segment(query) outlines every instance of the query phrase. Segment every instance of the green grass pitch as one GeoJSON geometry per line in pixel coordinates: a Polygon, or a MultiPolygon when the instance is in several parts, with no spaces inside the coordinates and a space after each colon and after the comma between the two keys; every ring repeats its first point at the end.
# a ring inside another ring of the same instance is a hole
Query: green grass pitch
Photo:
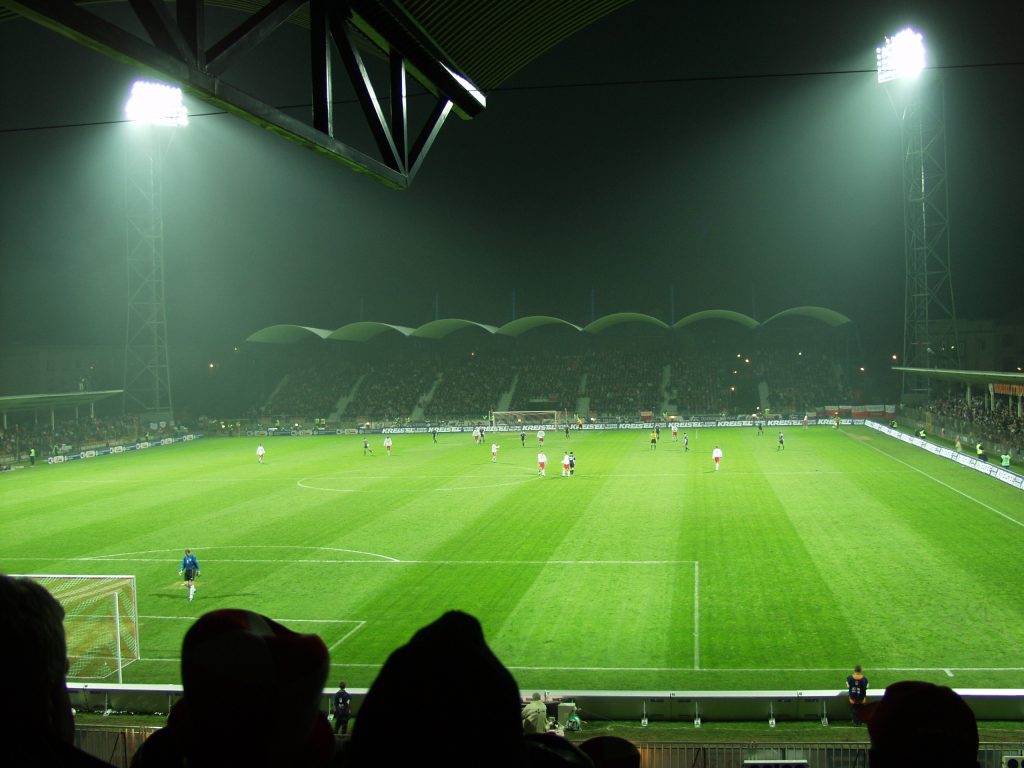
{"type": "Polygon", "coordinates": [[[501,434],[497,464],[490,461],[491,434],[478,447],[469,435],[395,435],[394,456],[386,456],[380,435],[370,437],[374,456],[363,456],[361,436],[268,439],[266,464],[256,463],[256,438],[217,439],[10,473],[0,479],[0,570],[17,573],[136,574],[142,658],[125,669],[125,683],[178,683],[180,643],[191,620],[211,608],[244,607],[264,613],[297,630],[320,634],[332,652],[332,679],[345,678],[351,687],[368,687],[389,652],[447,609],[463,609],[480,618],[490,645],[525,689],[586,690],[839,689],[853,664],[862,663],[876,689],[894,680],[917,677],[958,687],[1024,687],[1024,494],[865,428],[788,430],[785,452],[779,452],[773,430],[759,438],[753,429],[691,430],[688,454],[666,429],[653,452],[646,431],[549,433],[547,478],[538,477],[535,438],[521,448],[517,434],[501,434]],[[195,550],[202,568],[195,602],[189,603],[177,571],[185,546],[195,550]],[[570,446],[579,458],[575,478],[560,478],[560,455],[570,446]],[[710,454],[716,443],[725,451],[721,471],[714,472],[710,454]]]}

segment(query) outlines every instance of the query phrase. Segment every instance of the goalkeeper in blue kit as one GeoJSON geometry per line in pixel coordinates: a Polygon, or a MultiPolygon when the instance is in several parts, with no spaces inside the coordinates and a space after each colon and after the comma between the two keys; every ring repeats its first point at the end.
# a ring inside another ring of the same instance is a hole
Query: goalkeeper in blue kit
{"type": "Polygon", "coordinates": [[[190,549],[185,549],[183,559],[178,573],[183,576],[186,584],[189,587],[188,596],[189,603],[193,600],[195,593],[195,578],[201,573],[197,559],[190,549]]]}

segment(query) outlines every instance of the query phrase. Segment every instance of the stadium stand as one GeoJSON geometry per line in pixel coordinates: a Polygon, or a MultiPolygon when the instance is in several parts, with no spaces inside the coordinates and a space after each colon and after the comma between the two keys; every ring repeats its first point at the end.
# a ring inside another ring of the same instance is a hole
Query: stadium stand
{"type": "Polygon", "coordinates": [[[578,349],[547,348],[540,344],[497,342],[472,351],[438,344],[431,348],[400,350],[389,355],[349,349],[344,359],[313,360],[284,374],[262,412],[265,422],[274,417],[303,424],[328,417],[339,425],[477,422],[486,420],[491,410],[557,410],[599,420],[635,420],[643,413],[681,415],[748,413],[765,407],[775,414],[801,415],[825,403],[856,402],[842,360],[828,344],[814,338],[754,336],[745,328],[727,328],[725,333],[695,334],[660,343],[581,345],[578,349]]]}

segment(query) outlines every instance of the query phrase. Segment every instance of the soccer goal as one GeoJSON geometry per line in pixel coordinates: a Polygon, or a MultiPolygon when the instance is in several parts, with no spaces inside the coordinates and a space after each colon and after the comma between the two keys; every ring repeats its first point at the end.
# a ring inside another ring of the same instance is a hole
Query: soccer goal
{"type": "Polygon", "coordinates": [[[116,673],[118,683],[122,682],[123,667],[140,658],[137,600],[135,575],[45,575],[29,574],[23,576],[39,583],[57,599],[65,611],[64,623],[69,664],[68,679],[85,679],[106,678],[116,673]]]}
{"type": "Polygon", "coordinates": [[[506,426],[527,428],[531,427],[538,428],[542,426],[548,426],[561,427],[562,419],[559,411],[551,410],[546,411],[540,410],[538,411],[492,411],[491,416],[491,423],[492,427],[506,426]]]}

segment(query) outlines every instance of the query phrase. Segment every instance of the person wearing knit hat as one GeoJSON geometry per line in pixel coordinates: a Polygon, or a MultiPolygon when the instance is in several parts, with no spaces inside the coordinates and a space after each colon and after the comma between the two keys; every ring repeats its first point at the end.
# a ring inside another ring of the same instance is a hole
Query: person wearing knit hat
{"type": "Polygon", "coordinates": [[[461,611],[450,611],[416,632],[409,642],[391,653],[366,695],[352,729],[351,752],[356,766],[439,764],[451,768],[486,765],[495,768],[524,765],[525,746],[520,717],[520,693],[514,678],[489,648],[478,619],[461,611]]]}
{"type": "Polygon", "coordinates": [[[951,688],[918,681],[903,681],[887,686],[882,699],[862,706],[858,712],[859,719],[866,723],[871,741],[870,764],[872,768],[927,766],[931,768],[977,768],[979,737],[974,714],[963,699],[951,688]]]}
{"type": "Polygon", "coordinates": [[[336,743],[320,704],[329,667],[328,649],[317,635],[298,634],[264,616],[247,610],[225,609],[205,613],[186,633],[182,648],[182,676],[184,697],[171,708],[167,726],[149,737],[132,761],[133,768],[222,766],[320,768],[334,764],[336,743]]]}

